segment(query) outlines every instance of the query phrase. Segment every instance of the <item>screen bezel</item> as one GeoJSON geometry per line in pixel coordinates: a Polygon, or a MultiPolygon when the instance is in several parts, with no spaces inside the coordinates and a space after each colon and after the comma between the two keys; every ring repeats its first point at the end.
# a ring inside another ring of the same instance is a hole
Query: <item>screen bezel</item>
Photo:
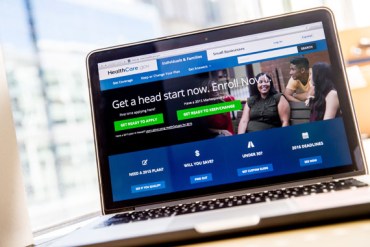
{"type": "Polygon", "coordinates": [[[366,174],[362,153],[357,150],[362,150],[356,121],[340,48],[339,41],[332,12],[325,8],[304,11],[253,21],[224,26],[178,35],[136,43],[97,50],[90,53],[87,58],[87,64],[90,94],[90,99],[92,107],[93,122],[98,168],[103,213],[115,212],[127,208],[162,202],[207,195],[237,190],[248,189],[308,179],[331,176],[336,177],[366,174]],[[113,202],[111,184],[108,163],[108,156],[105,148],[101,141],[104,137],[100,121],[105,121],[99,117],[99,106],[101,99],[100,83],[98,73],[98,63],[136,56],[194,45],[265,32],[307,24],[322,21],[333,71],[336,71],[334,81],[342,81],[347,83],[336,84],[341,106],[348,143],[353,163],[346,166],[286,175],[236,183],[225,185],[221,185],[188,191],[183,191],[137,199],[113,202]]]}

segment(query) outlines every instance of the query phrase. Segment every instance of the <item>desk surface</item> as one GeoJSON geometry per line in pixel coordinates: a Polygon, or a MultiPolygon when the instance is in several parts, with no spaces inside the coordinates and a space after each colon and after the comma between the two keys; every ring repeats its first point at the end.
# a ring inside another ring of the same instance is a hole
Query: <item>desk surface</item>
{"type": "Polygon", "coordinates": [[[270,233],[222,240],[192,245],[190,246],[202,247],[209,246],[220,247],[227,246],[260,247],[264,246],[273,247],[307,247],[336,246],[334,247],[347,246],[366,247],[370,246],[370,219],[357,221],[313,227],[270,233]]]}

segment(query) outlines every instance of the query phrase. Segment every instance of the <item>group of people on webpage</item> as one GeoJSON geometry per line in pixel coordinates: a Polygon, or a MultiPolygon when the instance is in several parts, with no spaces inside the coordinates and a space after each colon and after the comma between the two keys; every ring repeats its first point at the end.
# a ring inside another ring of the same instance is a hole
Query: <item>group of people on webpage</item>
{"type": "MultiPolygon", "coordinates": [[[[340,115],[340,109],[338,95],[333,83],[331,67],[329,64],[322,62],[315,63],[310,69],[308,59],[304,57],[297,57],[290,60],[290,78],[283,94],[276,91],[272,78],[269,74],[265,72],[259,73],[256,77],[256,83],[250,85],[250,96],[244,106],[243,112],[237,130],[238,134],[256,131],[278,127],[282,127],[290,125],[290,117],[291,111],[289,102],[304,102],[306,106],[310,109],[310,121],[314,121],[330,119],[334,118],[340,115]]],[[[223,117],[228,120],[223,123],[224,127],[221,128],[221,120],[217,125],[212,127],[219,135],[226,136],[235,134],[232,128],[230,113],[223,117]]],[[[233,96],[226,96],[227,101],[233,96]]]]}

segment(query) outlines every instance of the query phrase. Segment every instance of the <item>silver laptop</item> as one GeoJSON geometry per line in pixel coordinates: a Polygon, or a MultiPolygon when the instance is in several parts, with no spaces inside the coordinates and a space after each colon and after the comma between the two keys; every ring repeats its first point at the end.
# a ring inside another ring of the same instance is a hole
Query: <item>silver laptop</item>
{"type": "Polygon", "coordinates": [[[93,51],[86,57],[96,146],[103,217],[63,238],[54,245],[68,246],[104,244],[110,246],[160,244],[244,231],[253,231],[285,225],[359,215],[370,212],[370,190],[365,182],[366,166],[332,13],[324,8],[208,29],[195,32],[93,51]],[[295,62],[305,60],[305,66],[295,62]]]}

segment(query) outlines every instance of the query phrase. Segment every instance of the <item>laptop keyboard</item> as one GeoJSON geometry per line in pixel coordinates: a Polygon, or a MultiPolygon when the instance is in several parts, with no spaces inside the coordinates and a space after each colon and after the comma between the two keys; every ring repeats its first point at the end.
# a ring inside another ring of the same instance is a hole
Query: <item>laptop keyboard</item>
{"type": "Polygon", "coordinates": [[[350,179],[346,179],[329,182],[313,184],[311,185],[280,189],[255,193],[248,193],[244,195],[232,196],[224,198],[177,205],[152,209],[148,209],[144,211],[131,212],[118,214],[110,218],[101,225],[100,227],[127,223],[154,219],[173,216],[174,215],[181,215],[205,211],[244,205],[254,204],[271,201],[314,194],[324,193],[367,186],[369,185],[352,178],[350,179]]]}

